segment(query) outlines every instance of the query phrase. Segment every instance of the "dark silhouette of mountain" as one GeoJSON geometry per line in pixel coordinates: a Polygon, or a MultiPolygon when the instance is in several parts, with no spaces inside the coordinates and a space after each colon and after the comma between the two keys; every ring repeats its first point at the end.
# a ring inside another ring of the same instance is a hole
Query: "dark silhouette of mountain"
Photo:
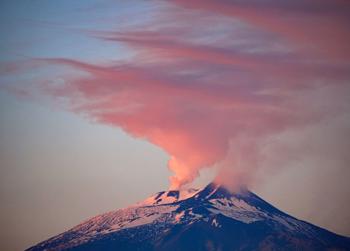
{"type": "Polygon", "coordinates": [[[32,251],[39,250],[79,250],[158,251],[199,251],[261,250],[350,250],[350,238],[341,236],[311,224],[297,219],[284,213],[246,189],[233,193],[221,186],[211,183],[202,190],[170,191],[163,191],[131,207],[110,212],[90,219],[78,225],[70,230],[28,249],[32,251]]]}

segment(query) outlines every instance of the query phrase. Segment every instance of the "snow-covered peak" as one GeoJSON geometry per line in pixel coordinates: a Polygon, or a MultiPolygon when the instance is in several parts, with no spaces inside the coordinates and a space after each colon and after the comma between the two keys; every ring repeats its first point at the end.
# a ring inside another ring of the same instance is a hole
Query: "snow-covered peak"
{"type": "Polygon", "coordinates": [[[168,204],[178,202],[189,198],[193,196],[199,191],[198,189],[190,188],[191,189],[171,190],[159,192],[152,196],[137,204],[139,206],[146,206],[157,205],[168,204]]]}
{"type": "MultiPolygon", "coordinates": [[[[170,240],[177,247],[169,248],[166,244],[158,250],[190,250],[184,247],[178,249],[179,241],[178,235],[184,234],[186,241],[191,234],[199,239],[198,243],[204,243],[207,239],[200,239],[200,235],[194,235],[199,232],[206,233],[214,233],[206,236],[218,238],[217,243],[231,239],[226,237],[228,232],[233,231],[242,237],[247,236],[242,246],[250,244],[254,236],[265,236],[271,242],[271,233],[278,233],[279,239],[282,232],[288,242],[291,236],[296,236],[298,242],[311,239],[319,241],[323,238],[327,232],[305,222],[296,219],[282,212],[245,188],[233,191],[215,183],[211,183],[201,190],[193,189],[172,190],[160,192],[133,206],[117,210],[94,217],[59,235],[37,245],[29,250],[112,250],[104,247],[111,247],[110,242],[119,250],[134,250],[144,244],[144,250],[150,250],[149,247],[153,245],[159,245],[160,241],[170,240]],[[125,249],[119,248],[126,244],[125,249]]],[[[238,248],[228,248],[222,250],[238,250],[238,248]]],[[[192,250],[209,250],[200,248],[193,248],[192,250]]],[[[330,236],[330,240],[335,239],[334,235],[330,236]]],[[[255,246],[248,250],[257,250],[255,246]]],[[[304,248],[296,250],[310,250],[304,248]]],[[[327,250],[322,248],[316,250],[327,250]]]]}

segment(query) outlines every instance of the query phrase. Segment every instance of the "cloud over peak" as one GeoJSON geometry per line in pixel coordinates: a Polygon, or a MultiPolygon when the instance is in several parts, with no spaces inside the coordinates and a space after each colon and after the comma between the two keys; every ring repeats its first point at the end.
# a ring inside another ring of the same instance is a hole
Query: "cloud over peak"
{"type": "Polygon", "coordinates": [[[350,9],[349,4],[344,1],[241,1],[177,1],[159,4],[160,13],[155,13],[147,24],[131,26],[122,29],[107,31],[89,31],[88,34],[103,41],[120,44],[129,50],[130,56],[104,65],[84,62],[74,59],[61,58],[39,59],[43,63],[52,66],[64,66],[82,74],[62,74],[63,83],[55,85],[49,80],[40,86],[46,94],[67,99],[72,111],[84,114],[97,121],[119,127],[135,137],[146,139],[165,150],[170,155],[169,168],[175,173],[171,178],[171,188],[179,187],[194,180],[203,168],[216,167],[220,169],[229,169],[230,179],[237,183],[249,184],[260,168],[264,168],[265,163],[274,163],[274,154],[270,151],[281,133],[303,131],[306,127],[319,125],[349,113],[349,42],[350,34],[346,26],[347,16],[345,12],[350,9]]]}

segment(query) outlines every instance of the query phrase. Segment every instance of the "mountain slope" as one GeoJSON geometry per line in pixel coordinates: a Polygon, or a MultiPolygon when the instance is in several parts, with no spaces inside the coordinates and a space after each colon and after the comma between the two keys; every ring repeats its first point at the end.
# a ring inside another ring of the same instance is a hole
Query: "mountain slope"
{"type": "Polygon", "coordinates": [[[350,250],[350,238],[340,236],[306,222],[298,220],[277,209],[246,189],[241,190],[235,193],[231,193],[223,187],[211,183],[201,191],[194,190],[184,191],[171,191],[161,192],[129,208],[118,210],[94,217],[64,233],[38,244],[27,250],[121,250],[177,250],[181,251],[192,250],[303,250],[350,250]]]}

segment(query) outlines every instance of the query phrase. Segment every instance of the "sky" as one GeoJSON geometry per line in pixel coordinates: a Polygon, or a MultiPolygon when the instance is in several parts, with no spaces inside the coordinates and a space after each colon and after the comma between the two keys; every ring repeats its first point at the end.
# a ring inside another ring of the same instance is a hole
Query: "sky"
{"type": "Polygon", "coordinates": [[[66,230],[94,215],[127,206],[161,190],[204,185],[214,179],[232,188],[246,186],[279,208],[299,218],[344,235],[350,236],[350,172],[348,164],[350,160],[350,32],[348,27],[350,4],[342,0],[315,0],[273,1],[242,0],[106,1],[18,1],[0,2],[0,128],[0,194],[1,250],[21,250],[66,230]]]}

